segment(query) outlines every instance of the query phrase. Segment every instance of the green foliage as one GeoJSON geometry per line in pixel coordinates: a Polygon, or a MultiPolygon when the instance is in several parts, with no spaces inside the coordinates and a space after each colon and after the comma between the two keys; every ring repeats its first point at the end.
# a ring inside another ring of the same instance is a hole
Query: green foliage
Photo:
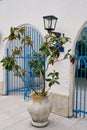
{"type": "Polygon", "coordinates": [[[25,31],[25,29],[23,28],[11,27],[10,30],[10,35],[3,40],[9,39],[7,40],[11,41],[17,39],[21,40],[19,39],[21,39],[21,35],[23,35],[25,31]]]}
{"type": "Polygon", "coordinates": [[[3,68],[10,71],[13,70],[15,64],[15,60],[14,57],[4,57],[1,61],[3,68]]]}
{"type": "Polygon", "coordinates": [[[24,37],[25,30],[22,26],[22,28],[12,27],[10,29],[10,35],[3,40],[7,40],[6,39],[10,41],[17,40],[17,39],[20,40],[21,44],[23,44],[23,43],[28,46],[31,44],[32,44],[32,40],[31,39],[28,35],[24,37]]]}
{"type": "MultiPolygon", "coordinates": [[[[49,65],[53,65],[57,62],[60,55],[60,51],[59,48],[63,46],[65,43],[70,42],[70,38],[69,37],[65,37],[65,34],[62,34],[61,37],[56,37],[54,34],[50,33],[44,37],[44,40],[39,49],[40,53],[39,54],[34,51],[33,48],[33,42],[29,36],[24,36],[25,30],[26,29],[22,28],[11,27],[9,36],[4,39],[5,40],[13,41],[14,40],[19,40],[21,44],[20,47],[18,47],[16,46],[9,57],[4,57],[1,61],[3,68],[9,71],[13,71],[15,76],[21,77],[24,82],[23,76],[25,75],[25,74],[27,70],[26,70],[21,66],[17,63],[17,61],[15,57],[18,56],[22,55],[22,51],[24,46],[31,46],[34,54],[34,58],[30,60],[29,61],[28,63],[32,70],[33,71],[35,72],[35,76],[38,78],[42,76],[44,83],[44,85],[41,93],[37,92],[35,88],[31,85],[29,85],[31,88],[37,95],[40,94],[44,96],[46,96],[49,89],[55,84],[58,84],[59,86],[59,73],[54,70],[55,71],[51,72],[46,76],[45,74],[49,67],[49,65]],[[49,88],[47,91],[46,89],[45,82],[48,82],[49,86],[49,88]],[[43,67],[44,63],[44,57],[46,60],[46,68],[43,67]],[[58,42],[59,43],[59,47],[56,47],[56,43],[58,42]]],[[[69,57],[71,61],[73,58],[70,53],[71,50],[68,50],[68,51],[64,58],[65,59],[69,57]]]]}
{"type": "Polygon", "coordinates": [[[43,57],[39,54],[35,54],[34,57],[36,57],[30,60],[32,61],[29,61],[29,64],[31,68],[35,73],[35,76],[38,77],[42,76],[43,75],[44,77],[45,74],[43,64],[44,66],[44,57],[43,57]]]}
{"type": "Polygon", "coordinates": [[[23,78],[23,77],[25,74],[26,70],[24,69],[20,66],[16,64],[15,65],[13,71],[14,71],[14,75],[18,77],[23,78]]]}
{"type": "Polygon", "coordinates": [[[76,56],[70,53],[71,51],[71,49],[69,49],[65,55],[64,58],[65,59],[69,58],[71,63],[74,64],[75,60],[75,58],[76,56]]]}
{"type": "Polygon", "coordinates": [[[49,82],[49,87],[50,87],[56,83],[56,84],[60,84],[58,81],[59,77],[59,73],[57,71],[56,73],[54,69],[54,72],[50,72],[47,76],[48,78],[46,78],[46,81],[49,82]],[[49,78],[49,77],[50,77],[51,78],[49,78]]]}
{"type": "Polygon", "coordinates": [[[67,37],[66,38],[64,32],[60,38],[59,37],[59,42],[63,44],[65,44],[67,42],[71,42],[71,38],[67,37]]]}

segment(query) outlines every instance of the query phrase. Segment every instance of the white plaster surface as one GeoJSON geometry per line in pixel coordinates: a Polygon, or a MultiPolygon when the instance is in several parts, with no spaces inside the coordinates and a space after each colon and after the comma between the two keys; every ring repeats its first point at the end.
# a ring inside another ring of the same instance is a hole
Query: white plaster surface
{"type": "MultiPolygon", "coordinates": [[[[40,128],[36,128],[31,125],[30,120],[31,119],[28,112],[27,111],[27,103],[29,102],[25,101],[24,102],[23,96],[0,96],[0,130],[37,130],[40,128]]],[[[56,115],[52,113],[49,117],[49,123],[47,127],[41,128],[39,129],[46,130],[87,130],[87,118],[66,118],[56,115]]]]}
{"type": "Polygon", "coordinates": [[[52,109],[52,112],[56,114],[64,117],[68,117],[69,115],[69,104],[68,99],[69,101],[69,96],[57,94],[58,93],[51,93],[52,109]]]}
{"type": "MultiPolygon", "coordinates": [[[[65,52],[70,48],[72,48],[73,52],[72,50],[73,54],[75,49],[75,44],[80,32],[87,22],[87,0],[44,0],[38,0],[36,3],[36,0],[1,0],[0,3],[0,61],[5,54],[6,42],[4,44],[3,40],[9,33],[9,28],[12,26],[16,26],[27,23],[31,24],[37,27],[44,36],[46,33],[43,26],[43,16],[50,15],[50,14],[54,15],[59,18],[58,19],[57,25],[55,31],[59,32],[64,33],[71,38],[71,43],[66,46],[67,45],[64,46],[65,50],[65,52]]],[[[72,66],[72,73],[70,70],[70,65],[68,60],[67,59],[64,63],[63,61],[57,64],[56,64],[55,68],[59,71],[60,75],[60,84],[57,88],[57,86],[53,87],[51,91],[54,93],[61,95],[65,95],[67,98],[69,95],[69,111],[71,111],[73,107],[73,101],[74,81],[74,69],[72,66]]],[[[2,68],[0,63],[0,89],[3,90],[2,93],[5,93],[5,76],[2,68]]],[[[62,57],[64,54],[65,53],[62,53],[62,57]]],[[[52,68],[53,67],[49,68],[52,69],[52,68]]]]}
{"type": "Polygon", "coordinates": [[[2,92],[2,88],[3,84],[2,86],[3,82],[1,80],[0,82],[0,95],[2,92]]]}
{"type": "MultiPolygon", "coordinates": [[[[0,35],[1,33],[0,40],[0,60],[5,53],[5,51],[6,43],[3,43],[3,39],[9,34],[9,28],[12,26],[16,26],[27,23],[31,24],[37,27],[44,36],[46,33],[43,26],[43,16],[50,15],[50,14],[54,15],[59,18],[58,19],[57,25],[55,31],[64,33],[71,38],[71,43],[66,46],[65,47],[65,52],[70,48],[75,49],[73,48],[75,43],[74,42],[76,37],[81,27],[87,19],[87,13],[86,15],[87,9],[87,0],[50,0],[43,0],[45,1],[38,0],[36,5],[35,2],[37,1],[33,0],[13,0],[15,1],[9,0],[3,0],[1,1],[0,2],[0,35]]],[[[69,75],[68,71],[69,63],[68,65],[66,64],[67,67],[62,67],[62,70],[60,73],[63,71],[64,75],[63,80],[65,86],[67,86],[67,83],[69,83],[69,75]],[[65,75],[67,71],[67,78],[66,80],[65,75]]],[[[4,73],[0,71],[0,78],[2,77],[2,73],[4,73]]],[[[60,66],[59,64],[58,66],[60,66]]],[[[59,68],[60,70],[60,67],[59,68]]]]}

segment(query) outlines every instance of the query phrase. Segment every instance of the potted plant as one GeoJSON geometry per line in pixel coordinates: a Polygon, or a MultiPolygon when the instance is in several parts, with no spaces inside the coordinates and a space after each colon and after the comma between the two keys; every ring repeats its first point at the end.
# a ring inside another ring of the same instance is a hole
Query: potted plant
{"type": "MultiPolygon", "coordinates": [[[[31,46],[31,47],[33,51],[33,56],[36,58],[34,58],[29,61],[29,65],[34,73],[36,78],[42,77],[44,86],[38,86],[40,91],[39,91],[32,85],[34,84],[32,80],[32,84],[29,84],[30,89],[34,90],[33,91],[33,92],[31,95],[31,97],[28,106],[28,110],[31,116],[32,120],[32,125],[39,127],[42,127],[47,125],[48,123],[48,117],[51,111],[51,104],[49,101],[48,91],[52,88],[51,87],[55,84],[59,85],[59,72],[56,71],[54,67],[54,69],[51,73],[50,71],[49,74],[46,74],[46,72],[50,66],[50,65],[54,66],[55,63],[59,61],[60,52],[60,48],[65,44],[68,42],[70,42],[70,38],[67,37],[63,34],[62,33],[60,37],[57,37],[52,33],[51,32],[47,34],[44,38],[44,40],[39,49],[39,53],[35,52],[35,51],[33,48],[33,43],[32,39],[28,36],[24,36],[25,30],[24,28],[11,27],[9,36],[4,39],[7,40],[12,41],[18,39],[20,42],[20,47],[15,47],[10,56],[6,57],[4,57],[1,61],[3,68],[9,71],[13,71],[15,76],[17,76],[21,78],[24,82],[24,77],[27,70],[25,70],[22,66],[18,64],[16,58],[14,57],[22,55],[22,51],[25,46],[31,46]],[[43,67],[44,61],[46,62],[45,64],[45,68],[43,67]],[[48,82],[48,87],[46,86],[46,82],[48,82]],[[42,59],[46,58],[45,59],[45,60],[42,59]]],[[[70,50],[69,49],[67,53],[64,58],[64,59],[70,56],[71,62],[73,58],[70,54],[70,50]]],[[[26,80],[25,83],[27,84],[26,80]]]]}

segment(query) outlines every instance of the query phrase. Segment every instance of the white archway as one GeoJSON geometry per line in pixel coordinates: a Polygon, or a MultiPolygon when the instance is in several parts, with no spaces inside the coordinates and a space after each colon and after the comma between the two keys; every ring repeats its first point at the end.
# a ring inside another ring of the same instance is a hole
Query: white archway
{"type": "MultiPolygon", "coordinates": [[[[75,91],[75,63],[73,66],[71,63],[70,68],[70,81],[69,85],[70,83],[69,96],[69,117],[72,116],[73,116],[73,111],[72,111],[74,107],[74,103],[75,91]]],[[[75,54],[75,51],[76,43],[81,33],[81,32],[87,24],[87,19],[82,25],[79,30],[74,40],[72,49],[72,53],[75,54]]]]}

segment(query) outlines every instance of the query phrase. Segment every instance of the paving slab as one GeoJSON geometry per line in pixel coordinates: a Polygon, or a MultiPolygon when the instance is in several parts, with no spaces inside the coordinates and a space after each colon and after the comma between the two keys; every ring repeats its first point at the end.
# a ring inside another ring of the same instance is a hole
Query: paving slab
{"type": "Polygon", "coordinates": [[[39,130],[37,129],[46,130],[87,130],[87,118],[65,118],[52,113],[50,114],[49,118],[49,122],[48,126],[41,128],[37,128],[32,126],[30,122],[31,118],[27,110],[27,105],[28,101],[25,101],[23,97],[24,96],[0,96],[0,130],[39,130]]]}

